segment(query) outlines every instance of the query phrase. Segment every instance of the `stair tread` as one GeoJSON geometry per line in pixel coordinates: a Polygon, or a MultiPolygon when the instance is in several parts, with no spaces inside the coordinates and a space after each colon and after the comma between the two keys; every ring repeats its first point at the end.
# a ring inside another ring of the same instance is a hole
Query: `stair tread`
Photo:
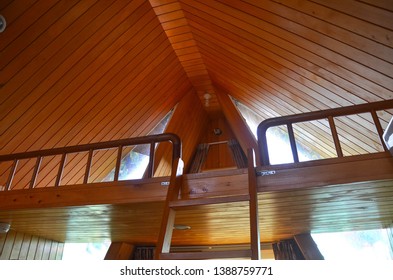
{"type": "Polygon", "coordinates": [[[189,252],[167,253],[161,253],[160,255],[160,259],[165,260],[180,260],[182,259],[187,260],[210,259],[236,258],[250,258],[251,256],[251,249],[244,249],[242,250],[217,251],[195,252],[189,252]]]}
{"type": "Polygon", "coordinates": [[[173,208],[177,208],[191,206],[196,206],[213,204],[228,203],[232,202],[249,201],[250,197],[249,193],[244,195],[237,195],[222,197],[201,198],[195,199],[190,199],[176,200],[169,202],[169,207],[173,208]]]}

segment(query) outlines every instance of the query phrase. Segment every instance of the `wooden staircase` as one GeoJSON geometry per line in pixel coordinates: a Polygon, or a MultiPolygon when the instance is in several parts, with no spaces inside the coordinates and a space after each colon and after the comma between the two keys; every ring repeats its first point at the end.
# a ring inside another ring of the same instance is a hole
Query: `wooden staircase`
{"type": "Polygon", "coordinates": [[[216,197],[196,199],[179,199],[179,194],[181,187],[181,182],[183,163],[180,159],[174,163],[173,170],[178,170],[171,177],[166,200],[164,208],[162,221],[156,249],[155,258],[157,259],[174,260],[185,259],[189,260],[204,259],[235,258],[250,258],[254,260],[260,259],[260,242],[258,216],[258,210],[257,187],[256,174],[254,164],[254,150],[248,149],[248,194],[222,197],[216,197]],[[250,249],[204,252],[184,252],[174,253],[170,252],[171,242],[175,221],[176,212],[181,210],[187,208],[205,205],[231,203],[243,201],[249,201],[250,233],[250,249]]]}

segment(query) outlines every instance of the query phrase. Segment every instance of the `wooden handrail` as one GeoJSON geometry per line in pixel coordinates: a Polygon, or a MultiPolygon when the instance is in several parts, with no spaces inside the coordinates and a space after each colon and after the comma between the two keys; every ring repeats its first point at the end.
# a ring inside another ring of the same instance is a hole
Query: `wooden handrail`
{"type": "Polygon", "coordinates": [[[295,123],[319,120],[328,118],[338,158],[343,156],[337,132],[333,118],[343,116],[366,113],[371,113],[373,120],[382,144],[386,152],[387,150],[382,137],[383,131],[378,117],[376,111],[384,110],[393,108],[393,100],[382,101],[362,104],[318,111],[292,115],[272,118],[262,121],[259,125],[257,130],[259,151],[262,165],[270,165],[266,134],[267,130],[272,127],[283,125],[287,126],[294,162],[299,162],[292,126],[295,123]]]}
{"type": "MultiPolygon", "coordinates": [[[[18,164],[19,160],[36,158],[32,179],[30,183],[30,188],[33,188],[39,171],[39,166],[41,163],[43,157],[61,155],[61,160],[55,182],[55,186],[59,186],[61,183],[61,179],[66,159],[68,154],[88,152],[88,157],[83,181],[86,185],[89,175],[94,151],[116,148],[118,149],[115,171],[115,176],[114,180],[117,181],[118,179],[119,172],[123,147],[145,144],[150,144],[150,153],[154,153],[155,149],[155,144],[163,142],[172,142],[172,161],[181,157],[181,140],[177,135],[170,133],[166,133],[164,134],[152,135],[133,138],[110,141],[66,147],[50,149],[5,155],[0,155],[0,162],[13,161],[13,163],[6,185],[5,190],[9,190],[18,164]]],[[[154,163],[149,162],[147,176],[149,178],[153,176],[154,163]]],[[[154,154],[149,156],[150,161],[154,160],[154,154]]]]}

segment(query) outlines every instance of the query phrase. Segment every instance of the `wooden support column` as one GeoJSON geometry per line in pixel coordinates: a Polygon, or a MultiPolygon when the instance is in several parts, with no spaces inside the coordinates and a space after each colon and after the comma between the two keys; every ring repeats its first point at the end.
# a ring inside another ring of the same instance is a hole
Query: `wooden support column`
{"type": "Polygon", "coordinates": [[[110,246],[105,257],[105,260],[127,260],[131,259],[135,247],[133,244],[122,242],[112,242],[110,246]]]}
{"type": "MultiPolygon", "coordinates": [[[[216,94],[221,107],[224,114],[232,130],[240,144],[244,153],[247,154],[247,149],[250,148],[254,149],[254,151],[259,151],[257,141],[246,123],[244,119],[240,114],[236,107],[233,103],[228,94],[223,90],[219,88],[216,88],[216,94]]],[[[257,166],[260,166],[259,154],[256,154],[256,162],[257,166]]]]}
{"type": "Polygon", "coordinates": [[[324,260],[323,256],[320,252],[317,245],[313,239],[310,233],[305,233],[307,234],[303,234],[295,235],[294,238],[301,251],[303,255],[306,260],[324,260]]]}

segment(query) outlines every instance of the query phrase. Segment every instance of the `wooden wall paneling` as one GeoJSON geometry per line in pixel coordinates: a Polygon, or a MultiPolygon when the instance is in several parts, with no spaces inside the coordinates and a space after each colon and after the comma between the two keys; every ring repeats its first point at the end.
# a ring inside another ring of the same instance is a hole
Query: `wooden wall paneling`
{"type": "Polygon", "coordinates": [[[135,247],[133,244],[131,244],[123,242],[112,242],[106,254],[105,259],[106,260],[130,260],[132,257],[135,247]]]}
{"type": "Polygon", "coordinates": [[[66,243],[59,242],[57,246],[56,255],[55,254],[54,260],[61,260],[63,255],[64,248],[64,244],[66,243]]]}
{"type": "Polygon", "coordinates": [[[41,259],[44,260],[49,260],[50,253],[52,245],[52,241],[48,240],[45,240],[45,245],[44,243],[43,251],[41,259]]]}
{"type": "Polygon", "coordinates": [[[203,165],[202,170],[214,169],[219,168],[236,167],[236,164],[233,158],[232,153],[229,147],[227,142],[231,139],[236,139],[236,138],[225,118],[223,114],[209,114],[209,120],[208,127],[204,134],[202,142],[205,143],[216,143],[225,142],[221,144],[216,144],[210,145],[207,157],[205,162],[203,165]],[[218,135],[215,135],[213,129],[218,128],[221,130],[222,134],[218,135]]]}
{"type": "MultiPolygon", "coordinates": [[[[182,142],[182,159],[185,165],[184,169],[187,170],[193,155],[196,150],[197,145],[200,143],[203,131],[205,131],[207,127],[207,115],[202,106],[195,92],[189,92],[180,102],[177,106],[169,123],[165,131],[167,133],[174,133],[178,135],[182,142]]],[[[169,162],[169,158],[171,157],[170,151],[165,152],[164,148],[158,147],[156,155],[156,161],[155,166],[157,166],[155,176],[169,175],[169,171],[159,170],[165,166],[164,162],[169,162]]]]}
{"type": "Polygon", "coordinates": [[[16,260],[19,258],[19,254],[22,246],[24,235],[23,233],[17,232],[15,238],[13,242],[11,254],[9,259],[12,260],[16,260]]]}
{"type": "Polygon", "coordinates": [[[31,246],[32,240],[32,236],[27,234],[24,234],[22,245],[19,254],[18,259],[21,260],[27,260],[27,257],[31,246]]]}
{"type": "Polygon", "coordinates": [[[31,239],[30,244],[29,250],[27,256],[27,260],[34,260],[35,258],[36,253],[38,244],[39,237],[33,235],[31,239]]]}
{"type": "MultiPolygon", "coordinates": [[[[247,125],[230,98],[227,93],[220,89],[216,88],[217,96],[219,102],[223,112],[235,135],[243,150],[244,154],[247,154],[247,149],[250,148],[254,149],[254,151],[258,151],[258,146],[255,138],[247,125]]],[[[256,156],[256,161],[259,166],[260,163],[259,156],[256,156]]]]}
{"type": "Polygon", "coordinates": [[[41,260],[44,252],[45,240],[44,238],[40,237],[38,239],[36,251],[34,257],[35,260],[41,260]]]}
{"type": "Polygon", "coordinates": [[[0,257],[2,254],[5,243],[7,235],[6,233],[2,233],[1,235],[0,233],[0,257]]]}
{"type": "Polygon", "coordinates": [[[9,260],[12,252],[12,248],[17,234],[15,231],[10,230],[6,235],[6,238],[3,247],[2,252],[1,250],[0,260],[9,260]]]}

